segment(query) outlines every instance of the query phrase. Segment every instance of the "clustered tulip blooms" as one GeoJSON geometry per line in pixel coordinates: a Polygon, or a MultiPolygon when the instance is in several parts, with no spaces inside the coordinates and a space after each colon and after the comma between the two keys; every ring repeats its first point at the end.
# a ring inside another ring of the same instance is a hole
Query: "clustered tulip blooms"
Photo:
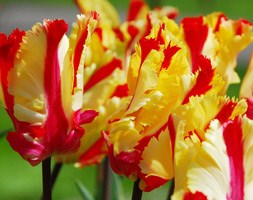
{"type": "Polygon", "coordinates": [[[238,54],[253,42],[253,25],[248,21],[243,19],[235,20],[229,19],[222,13],[218,12],[203,16],[183,18],[178,25],[174,20],[179,11],[172,7],[155,8],[151,10],[143,0],[131,0],[126,21],[121,24],[117,12],[109,2],[104,0],[75,0],[82,14],[77,16],[77,20],[69,37],[65,35],[67,31],[67,24],[62,20],[45,20],[43,24],[38,23],[29,31],[25,32],[15,29],[9,37],[0,33],[0,65],[1,99],[14,125],[15,131],[8,134],[7,139],[13,149],[32,165],[36,165],[48,157],[54,156],[58,162],[73,163],[79,167],[100,163],[104,156],[108,155],[111,167],[114,172],[139,182],[140,190],[151,191],[174,179],[175,187],[172,199],[253,199],[253,176],[251,167],[253,163],[253,68],[253,54],[241,87],[239,99],[226,96],[228,85],[241,82],[236,70],[238,54]]]}

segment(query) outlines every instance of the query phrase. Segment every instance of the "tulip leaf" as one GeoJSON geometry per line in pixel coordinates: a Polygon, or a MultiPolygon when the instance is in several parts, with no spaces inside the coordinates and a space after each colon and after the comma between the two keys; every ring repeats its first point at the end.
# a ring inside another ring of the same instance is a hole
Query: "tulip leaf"
{"type": "Polygon", "coordinates": [[[81,195],[83,200],[95,200],[95,199],[91,193],[87,188],[80,180],[76,180],[75,182],[78,189],[81,195]]]}

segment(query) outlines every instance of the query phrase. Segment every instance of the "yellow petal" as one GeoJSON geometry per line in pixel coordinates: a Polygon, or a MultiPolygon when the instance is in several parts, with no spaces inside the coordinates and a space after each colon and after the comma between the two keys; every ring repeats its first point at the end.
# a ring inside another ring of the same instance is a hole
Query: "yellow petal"
{"type": "Polygon", "coordinates": [[[174,197],[181,194],[182,196],[182,191],[188,192],[186,191],[190,190],[193,194],[197,191],[201,192],[206,195],[210,199],[226,199],[226,195],[229,190],[229,183],[230,178],[229,169],[229,161],[226,152],[226,147],[223,140],[223,135],[222,128],[218,121],[216,120],[211,123],[211,124],[205,135],[206,140],[201,143],[199,140],[194,139],[194,134],[191,138],[187,138],[188,142],[184,140],[184,131],[182,130],[183,126],[178,130],[178,142],[176,145],[176,150],[175,177],[175,192],[174,197]]]}
{"type": "Polygon", "coordinates": [[[44,68],[47,43],[46,35],[43,28],[42,24],[37,23],[32,29],[31,31],[27,31],[22,43],[15,62],[13,70],[10,73],[8,78],[9,82],[9,91],[14,97],[14,104],[17,104],[14,108],[14,114],[18,120],[22,121],[26,121],[32,123],[43,123],[46,115],[45,107],[44,103],[45,99],[44,92],[44,68]],[[34,113],[37,113],[37,116],[42,116],[32,120],[34,113]]]}
{"type": "Polygon", "coordinates": [[[153,137],[143,152],[142,155],[143,160],[141,160],[139,165],[142,173],[147,174],[147,176],[157,176],[168,180],[172,178],[174,173],[173,166],[172,155],[172,151],[169,133],[167,129],[160,133],[160,134],[158,138],[153,137]],[[166,152],[166,156],[164,156],[164,152],[166,152]]]}

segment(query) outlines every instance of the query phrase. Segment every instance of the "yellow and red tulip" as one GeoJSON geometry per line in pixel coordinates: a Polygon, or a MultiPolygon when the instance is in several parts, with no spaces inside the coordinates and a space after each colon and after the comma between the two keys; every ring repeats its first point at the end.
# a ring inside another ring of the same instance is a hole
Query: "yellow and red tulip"
{"type": "Polygon", "coordinates": [[[38,23],[33,26],[32,30],[25,32],[14,31],[8,38],[3,34],[0,37],[6,42],[1,42],[0,50],[1,66],[0,66],[2,99],[6,109],[10,116],[14,125],[15,131],[8,134],[7,139],[13,149],[32,165],[36,165],[48,157],[55,155],[67,154],[77,151],[80,145],[80,140],[84,134],[84,130],[81,126],[82,124],[89,123],[97,116],[97,112],[92,110],[82,110],[83,76],[83,56],[84,46],[90,34],[95,28],[98,18],[97,13],[91,13],[90,15],[78,17],[78,21],[81,21],[86,34],[82,35],[81,40],[78,36],[75,41],[70,41],[66,35],[68,27],[65,21],[61,20],[45,20],[43,24],[38,23]]]}
{"type": "Polygon", "coordinates": [[[253,141],[252,137],[253,125],[252,121],[242,114],[246,113],[247,105],[245,100],[236,101],[214,95],[202,97],[192,97],[189,103],[181,107],[174,118],[177,141],[175,148],[175,191],[172,199],[252,199],[252,190],[251,186],[252,176],[249,165],[253,164],[250,157],[253,141]]]}
{"type": "Polygon", "coordinates": [[[127,82],[131,98],[122,107],[120,111],[111,117],[108,126],[108,132],[104,134],[109,149],[109,153],[112,169],[118,173],[133,179],[140,178],[141,180],[140,185],[143,190],[148,191],[158,187],[166,182],[173,177],[173,158],[170,138],[175,136],[170,136],[168,124],[169,115],[183,100],[190,88],[194,83],[195,76],[190,74],[190,68],[185,55],[185,49],[177,42],[176,38],[166,30],[165,24],[158,24],[152,28],[150,35],[142,38],[136,48],[136,52],[132,55],[128,72],[127,82]],[[160,155],[158,159],[156,151],[167,152],[168,156],[165,162],[160,155]],[[154,157],[157,162],[152,162],[154,157]]]}
{"type": "Polygon", "coordinates": [[[221,92],[225,94],[227,89],[230,84],[235,83],[239,83],[240,80],[235,70],[237,63],[237,58],[238,54],[253,42],[253,27],[251,23],[243,19],[235,20],[228,19],[223,13],[213,13],[206,16],[195,17],[189,18],[184,18],[181,22],[182,39],[185,41],[188,51],[188,57],[191,62],[193,73],[196,69],[196,60],[198,59],[199,55],[203,55],[210,59],[213,67],[215,68],[216,73],[219,73],[225,81],[225,86],[221,92]]]}

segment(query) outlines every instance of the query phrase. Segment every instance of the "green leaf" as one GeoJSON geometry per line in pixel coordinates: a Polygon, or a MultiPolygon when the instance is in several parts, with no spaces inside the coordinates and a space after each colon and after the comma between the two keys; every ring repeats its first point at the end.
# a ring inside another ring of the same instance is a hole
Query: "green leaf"
{"type": "Polygon", "coordinates": [[[112,173],[113,180],[112,181],[113,190],[112,191],[113,199],[118,200],[124,200],[124,196],[122,182],[120,176],[114,173],[112,173]]]}
{"type": "Polygon", "coordinates": [[[95,200],[95,199],[88,189],[87,188],[80,180],[76,180],[75,183],[81,195],[83,200],[95,200]]]}

